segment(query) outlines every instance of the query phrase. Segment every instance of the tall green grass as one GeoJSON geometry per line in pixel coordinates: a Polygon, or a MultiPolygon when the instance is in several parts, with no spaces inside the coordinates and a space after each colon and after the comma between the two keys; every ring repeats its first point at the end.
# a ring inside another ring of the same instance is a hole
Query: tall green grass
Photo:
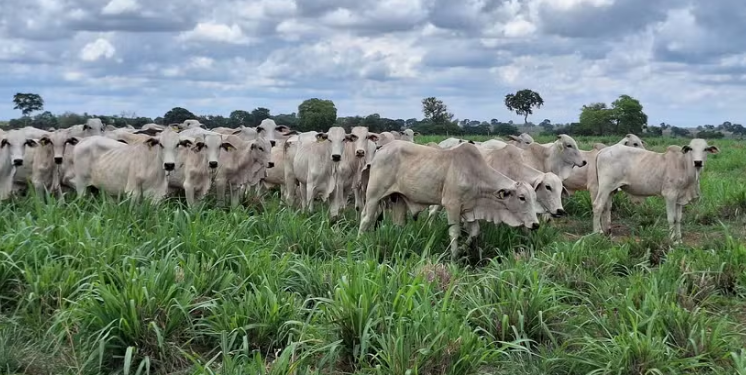
{"type": "MultiPolygon", "coordinates": [[[[449,262],[446,220],[410,220],[402,229],[385,220],[380,228],[357,238],[357,213],[350,207],[341,220],[331,224],[324,204],[312,214],[285,207],[273,193],[264,200],[231,210],[214,208],[208,202],[192,210],[176,198],[156,207],[145,203],[131,207],[128,202],[105,197],[46,202],[33,196],[11,200],[0,206],[0,373],[55,374],[575,374],[746,374],[746,309],[746,252],[743,211],[746,199],[742,169],[742,145],[733,141],[717,140],[722,153],[709,158],[702,179],[702,198],[685,208],[683,245],[672,246],[666,236],[665,206],[659,198],[649,198],[643,205],[633,205],[622,195],[615,196],[613,220],[624,229],[611,238],[590,234],[590,199],[581,191],[564,202],[570,216],[553,220],[534,232],[483,224],[477,243],[489,260],[456,265],[449,262]]],[[[683,140],[651,139],[648,147],[661,152],[669,144],[685,144],[683,140]]],[[[578,139],[585,150],[594,142],[616,143],[611,139],[578,139]]],[[[422,137],[418,142],[443,139],[422,137]]]]}

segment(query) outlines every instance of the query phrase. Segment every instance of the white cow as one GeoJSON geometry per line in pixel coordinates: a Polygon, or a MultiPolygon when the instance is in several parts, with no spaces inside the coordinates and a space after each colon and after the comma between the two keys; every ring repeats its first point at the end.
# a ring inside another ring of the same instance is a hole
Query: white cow
{"type": "Polygon", "coordinates": [[[390,198],[393,202],[395,222],[402,223],[407,208],[413,213],[419,212],[429,205],[443,205],[448,217],[452,261],[459,256],[457,243],[462,218],[469,228],[468,243],[478,234],[479,228],[477,220],[485,220],[497,223],[503,222],[510,226],[524,226],[535,229],[540,226],[535,212],[536,196],[534,191],[528,184],[517,182],[494,170],[486,163],[475,146],[465,143],[451,149],[440,150],[404,141],[395,141],[379,150],[372,162],[365,206],[362,214],[358,235],[369,229],[383,199],[390,198]]]}
{"type": "Polygon", "coordinates": [[[270,159],[271,144],[267,139],[260,137],[251,141],[245,141],[237,136],[231,135],[223,138],[224,142],[229,143],[235,147],[236,151],[220,153],[219,158],[219,165],[215,178],[215,185],[218,204],[224,204],[226,190],[230,194],[232,207],[238,206],[240,198],[247,188],[257,185],[266,175],[266,170],[274,166],[270,159]]]}
{"type": "Polygon", "coordinates": [[[457,146],[463,143],[477,144],[476,143],[476,142],[469,140],[455,138],[451,137],[439,142],[439,146],[444,149],[449,149],[457,146]]]}
{"type": "Polygon", "coordinates": [[[79,196],[85,195],[88,187],[93,186],[91,180],[92,166],[103,154],[113,149],[125,147],[128,144],[103,136],[93,136],[81,139],[74,148],[72,153],[73,165],[72,169],[74,170],[72,182],[79,196]]]}
{"type": "Polygon", "coordinates": [[[83,124],[74,125],[67,129],[70,135],[71,136],[80,139],[86,137],[97,135],[102,135],[104,132],[104,126],[100,118],[90,118],[83,124]]]}
{"type": "Polygon", "coordinates": [[[200,134],[192,138],[180,134],[180,147],[178,151],[176,169],[168,178],[170,187],[184,189],[188,206],[194,206],[197,199],[202,199],[208,192],[212,185],[212,177],[217,173],[221,151],[233,152],[237,149],[229,142],[223,140],[224,136],[216,134],[200,134]]]}
{"type": "Polygon", "coordinates": [[[708,153],[719,153],[717,146],[709,146],[705,139],[694,138],[685,147],[669,146],[664,154],[618,144],[603,149],[596,155],[596,169],[599,189],[593,203],[593,232],[607,233],[610,228],[611,195],[618,188],[633,196],[643,197],[652,196],[661,196],[666,200],[667,216],[672,240],[677,242],[681,240],[682,207],[700,196],[699,177],[705,163],[708,153]]]}
{"type": "Polygon", "coordinates": [[[60,196],[62,192],[62,184],[68,168],[72,167],[72,160],[65,160],[72,158],[73,147],[79,142],[78,138],[71,136],[69,131],[64,129],[52,132],[48,135],[41,137],[38,142],[40,146],[33,149],[33,156],[31,176],[31,181],[35,189],[38,196],[43,196],[45,192],[52,192],[60,196]],[[66,161],[70,161],[70,163],[62,164],[66,161]]]}
{"type": "Polygon", "coordinates": [[[13,190],[13,182],[16,168],[23,166],[24,160],[24,155],[27,147],[37,147],[38,143],[31,138],[26,136],[22,130],[15,129],[9,131],[2,135],[2,140],[0,140],[0,200],[4,200],[10,197],[13,190]]]}
{"type": "Polygon", "coordinates": [[[528,145],[534,142],[534,140],[531,135],[530,135],[526,133],[523,133],[518,136],[513,135],[509,135],[510,140],[508,143],[512,144],[522,149],[526,149],[528,145]]]}
{"type": "Polygon", "coordinates": [[[546,146],[534,142],[528,145],[523,151],[524,162],[528,165],[543,172],[551,172],[559,176],[563,181],[569,177],[573,171],[573,167],[580,167],[584,166],[588,163],[581,154],[576,142],[573,138],[565,134],[557,135],[556,141],[546,146]]]}
{"type": "Polygon", "coordinates": [[[404,141],[414,142],[414,137],[415,135],[419,135],[421,133],[416,132],[411,129],[406,129],[401,132],[400,140],[406,140],[404,141]]]}
{"type": "Polygon", "coordinates": [[[133,203],[138,201],[143,196],[149,198],[156,204],[168,194],[168,184],[167,175],[174,171],[176,165],[177,151],[181,141],[179,135],[169,127],[157,136],[142,143],[137,143],[113,149],[101,155],[99,159],[94,161],[92,165],[91,178],[92,185],[113,195],[119,195],[123,193],[130,196],[133,203]]]}

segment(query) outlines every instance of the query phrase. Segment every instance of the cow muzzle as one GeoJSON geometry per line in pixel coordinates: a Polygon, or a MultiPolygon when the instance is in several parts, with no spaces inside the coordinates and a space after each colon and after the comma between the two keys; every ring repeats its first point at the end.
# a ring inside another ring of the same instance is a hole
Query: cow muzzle
{"type": "Polygon", "coordinates": [[[557,217],[565,216],[566,215],[566,211],[563,209],[559,209],[554,213],[552,213],[552,216],[556,218],[557,217]]]}
{"type": "Polygon", "coordinates": [[[357,150],[356,153],[356,157],[361,158],[365,156],[365,151],[363,150],[357,150]]]}
{"type": "Polygon", "coordinates": [[[699,160],[696,160],[695,162],[694,160],[694,164],[695,168],[701,168],[703,165],[703,161],[699,160]]]}
{"type": "Polygon", "coordinates": [[[341,155],[335,154],[331,156],[332,161],[337,162],[339,162],[341,159],[341,155]]]}
{"type": "Polygon", "coordinates": [[[275,140],[271,140],[270,143],[273,148],[276,144],[276,141],[275,140]]]}
{"type": "Polygon", "coordinates": [[[166,171],[173,171],[175,168],[175,163],[164,163],[164,165],[163,166],[166,171]]]}
{"type": "Polygon", "coordinates": [[[216,161],[209,161],[208,164],[209,167],[213,169],[217,168],[218,166],[218,162],[216,161]]]}
{"type": "Polygon", "coordinates": [[[531,230],[535,230],[539,229],[540,225],[539,223],[533,223],[531,227],[531,230]]]}
{"type": "Polygon", "coordinates": [[[63,158],[61,157],[55,157],[54,160],[55,164],[59,165],[62,164],[63,160],[63,158]]]}
{"type": "Polygon", "coordinates": [[[268,162],[268,164],[267,168],[273,168],[275,164],[273,163],[275,162],[268,162]]]}
{"type": "Polygon", "coordinates": [[[13,161],[13,165],[16,166],[22,166],[23,164],[23,159],[14,159],[13,161]]]}

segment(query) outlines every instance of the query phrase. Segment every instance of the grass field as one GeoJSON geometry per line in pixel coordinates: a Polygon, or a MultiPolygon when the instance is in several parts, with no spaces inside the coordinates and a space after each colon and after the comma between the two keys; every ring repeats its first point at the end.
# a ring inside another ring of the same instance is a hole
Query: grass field
{"type": "MultiPolygon", "coordinates": [[[[564,200],[569,217],[558,219],[534,232],[484,225],[477,244],[490,259],[481,263],[451,264],[444,216],[430,224],[421,218],[399,229],[386,220],[381,228],[358,239],[356,212],[348,206],[344,219],[330,225],[325,204],[311,215],[285,207],[274,194],[261,203],[257,198],[234,210],[215,208],[207,201],[201,209],[188,210],[183,202],[174,199],[157,208],[144,204],[131,208],[127,202],[106,198],[44,202],[32,196],[0,205],[0,373],[23,374],[516,374],[746,374],[746,252],[745,235],[746,185],[744,143],[717,139],[721,153],[709,157],[701,180],[702,198],[684,208],[684,245],[669,246],[664,204],[660,198],[649,198],[644,205],[633,206],[622,193],[615,196],[612,238],[591,234],[591,204],[586,191],[564,200]]],[[[684,139],[646,139],[649,149],[661,151],[669,144],[686,144],[684,139]]],[[[583,150],[593,142],[616,143],[617,138],[577,140],[583,150]]],[[[439,141],[445,137],[419,137],[416,142],[439,141]]]]}

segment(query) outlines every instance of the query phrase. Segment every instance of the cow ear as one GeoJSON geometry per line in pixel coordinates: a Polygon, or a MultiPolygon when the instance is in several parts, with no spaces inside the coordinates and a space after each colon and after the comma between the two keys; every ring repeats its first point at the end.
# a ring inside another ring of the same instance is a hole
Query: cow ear
{"type": "Polygon", "coordinates": [[[324,141],[328,139],[328,137],[327,133],[317,133],[316,136],[317,143],[318,142],[324,141]]]}
{"type": "Polygon", "coordinates": [[[500,189],[496,194],[497,198],[503,200],[501,199],[505,199],[511,195],[511,191],[508,189],[500,189]]]}
{"type": "Polygon", "coordinates": [[[625,146],[629,146],[629,141],[625,141],[624,144],[625,146]]]}
{"type": "Polygon", "coordinates": [[[418,136],[422,134],[416,131],[412,134],[416,136],[418,136]]]}
{"type": "Polygon", "coordinates": [[[515,141],[520,142],[521,139],[517,136],[513,135],[509,135],[508,138],[510,138],[510,139],[515,141]]]}
{"type": "Polygon", "coordinates": [[[51,143],[50,139],[45,136],[40,139],[39,142],[41,145],[45,146],[51,143]]]}
{"type": "Polygon", "coordinates": [[[92,129],[89,125],[85,124],[83,126],[83,130],[87,130],[92,129]]]}
{"type": "Polygon", "coordinates": [[[227,142],[223,142],[220,147],[226,151],[232,151],[236,150],[236,149],[232,144],[227,142]]]}
{"type": "Polygon", "coordinates": [[[144,129],[134,132],[134,134],[145,134],[150,136],[154,136],[161,132],[162,131],[157,129],[151,128],[147,128],[149,129],[144,129]]]}
{"type": "Polygon", "coordinates": [[[571,195],[567,188],[563,185],[562,188],[562,192],[561,196],[566,197],[572,196],[571,195]]]}
{"type": "Polygon", "coordinates": [[[152,138],[152,137],[150,138],[144,142],[148,147],[152,147],[159,144],[160,143],[158,139],[156,138],[152,138]]]}
{"type": "Polygon", "coordinates": [[[541,177],[539,177],[535,179],[531,182],[531,186],[535,189],[533,190],[538,190],[541,185],[542,180],[541,177]]]}
{"type": "Polygon", "coordinates": [[[686,145],[682,147],[682,152],[685,154],[692,150],[692,148],[690,146],[686,145]]]}
{"type": "Polygon", "coordinates": [[[285,136],[293,135],[295,135],[299,134],[298,131],[294,130],[290,130],[290,131],[283,133],[285,136]]]}
{"type": "Polygon", "coordinates": [[[74,145],[78,144],[79,140],[75,137],[71,137],[67,139],[66,143],[73,145],[74,145]]]}
{"type": "Polygon", "coordinates": [[[290,128],[284,125],[279,125],[275,127],[275,130],[281,132],[281,133],[285,133],[285,132],[290,130],[290,128]]]}
{"type": "Polygon", "coordinates": [[[241,134],[240,133],[244,130],[242,129],[238,129],[240,130],[236,130],[230,134],[235,135],[241,134]]]}
{"type": "Polygon", "coordinates": [[[470,140],[467,142],[473,145],[476,143],[472,140],[470,140]]]}
{"type": "Polygon", "coordinates": [[[198,152],[199,152],[205,148],[205,143],[200,141],[199,141],[195,143],[193,148],[192,149],[193,151],[198,152]]]}
{"type": "Polygon", "coordinates": [[[374,142],[378,142],[379,138],[379,135],[375,133],[369,133],[368,138],[370,140],[374,142]]]}
{"type": "Polygon", "coordinates": [[[32,148],[38,146],[38,144],[35,140],[31,139],[27,139],[25,143],[25,145],[32,148]]]}
{"type": "Polygon", "coordinates": [[[345,140],[348,141],[354,142],[358,140],[359,137],[357,135],[353,134],[348,134],[345,136],[345,140]]]}
{"type": "Polygon", "coordinates": [[[711,153],[716,154],[720,152],[720,151],[717,147],[713,145],[714,146],[710,146],[707,148],[705,150],[711,153]]]}
{"type": "Polygon", "coordinates": [[[189,147],[193,145],[193,143],[191,140],[185,139],[183,139],[179,141],[178,145],[184,147],[189,147]]]}
{"type": "Polygon", "coordinates": [[[128,143],[126,140],[122,139],[116,139],[117,141],[125,144],[129,144],[128,143]]]}

